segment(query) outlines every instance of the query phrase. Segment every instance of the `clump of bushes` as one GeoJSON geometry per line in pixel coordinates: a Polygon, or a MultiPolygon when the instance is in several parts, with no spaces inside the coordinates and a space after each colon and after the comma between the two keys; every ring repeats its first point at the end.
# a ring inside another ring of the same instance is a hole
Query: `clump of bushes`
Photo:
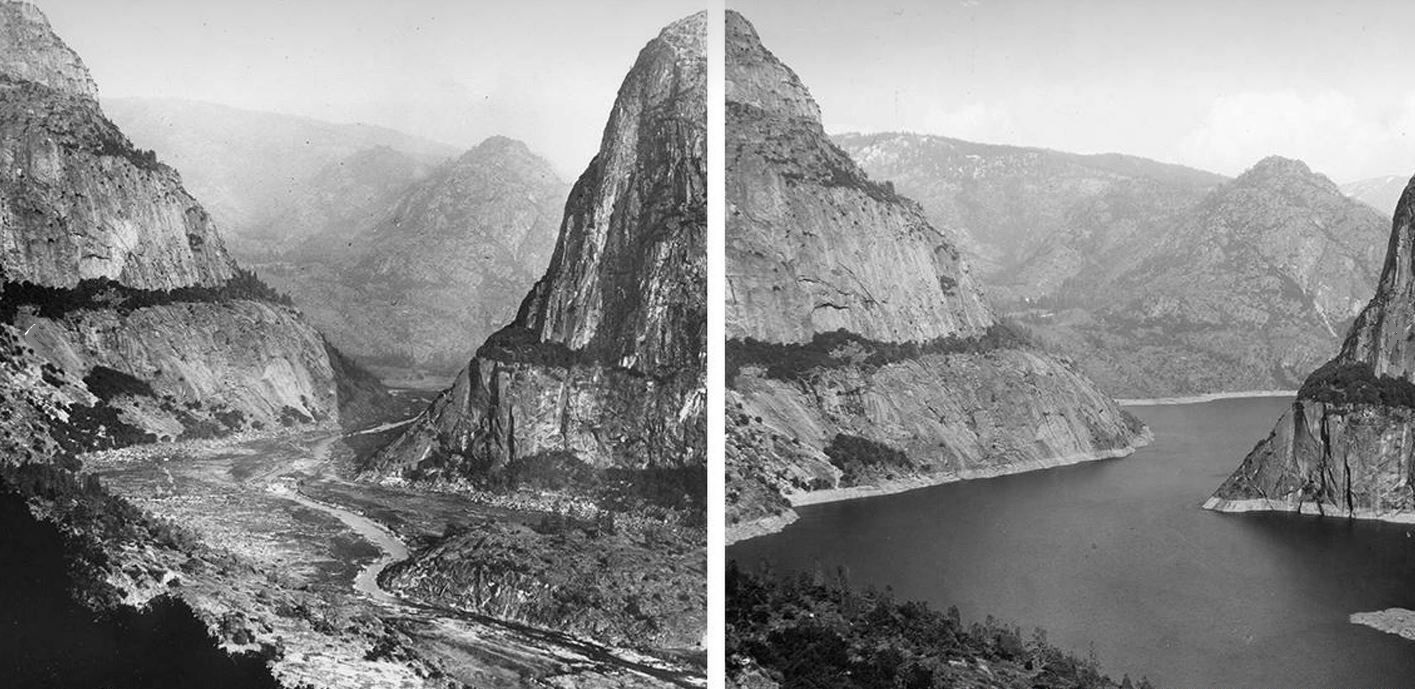
{"type": "Polygon", "coordinates": [[[1370,365],[1363,362],[1346,362],[1333,360],[1322,366],[1309,376],[1299,391],[1299,399],[1311,400],[1331,404],[1376,404],[1393,407],[1415,408],[1415,385],[1405,379],[1376,375],[1370,365]]]}
{"type": "Polygon", "coordinates": [[[871,339],[844,329],[823,333],[815,333],[809,343],[768,343],[751,338],[730,340],[726,343],[727,373],[729,385],[733,383],[744,366],[753,365],[764,366],[766,377],[781,380],[795,380],[816,369],[855,365],[874,368],[927,355],[963,353],[984,353],[995,350],[1023,348],[1029,343],[1013,326],[998,322],[992,325],[981,335],[973,337],[945,336],[925,341],[885,342],[871,339]]]}
{"type": "MultiPolygon", "coordinates": [[[[890,591],[856,590],[842,569],[833,577],[743,572],[734,561],[728,566],[726,588],[728,677],[741,680],[743,673],[757,667],[784,689],[827,688],[882,689],[977,686],[1018,688],[1114,689],[1135,687],[1127,676],[1119,683],[1103,675],[1095,658],[1083,660],[1049,644],[1040,628],[1025,638],[1018,626],[1002,624],[992,618],[965,626],[956,607],[942,613],[921,602],[897,602],[890,591]]],[[[1148,689],[1149,682],[1142,679],[1137,687],[1148,689]]]]}
{"type": "Polygon", "coordinates": [[[511,325],[494,332],[477,351],[476,356],[482,359],[512,363],[531,364],[568,368],[581,363],[593,363],[584,352],[573,350],[562,343],[541,341],[534,330],[516,325],[511,325]]]}
{"type": "Polygon", "coordinates": [[[106,402],[123,395],[155,397],[155,393],[148,383],[124,372],[100,365],[92,368],[85,376],[83,381],[90,392],[100,399],[106,402]]]}
{"type": "Polygon", "coordinates": [[[846,434],[836,434],[823,450],[833,465],[842,471],[841,485],[856,485],[872,476],[883,474],[888,476],[897,470],[911,468],[914,464],[905,453],[883,444],[858,436],[846,434]]]}
{"type": "Polygon", "coordinates": [[[71,312],[112,309],[127,313],[140,308],[177,303],[220,303],[235,300],[247,300],[292,306],[292,298],[266,285],[253,271],[237,268],[233,277],[219,287],[191,286],[168,290],[148,290],[131,287],[108,278],[85,279],[72,288],[39,285],[25,281],[0,283],[0,321],[12,323],[21,307],[32,308],[40,317],[58,319],[71,312]]]}

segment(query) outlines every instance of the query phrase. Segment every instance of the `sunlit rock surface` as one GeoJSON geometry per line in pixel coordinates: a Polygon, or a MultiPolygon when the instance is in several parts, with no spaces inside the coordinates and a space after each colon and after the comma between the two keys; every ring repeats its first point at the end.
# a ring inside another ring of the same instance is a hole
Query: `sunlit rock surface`
{"type": "Polygon", "coordinates": [[[790,522],[789,504],[900,490],[952,480],[985,476],[1127,454],[1147,433],[1071,365],[1044,354],[999,323],[949,234],[930,225],[918,204],[871,180],[824,134],[815,104],[798,78],[762,45],[753,28],[738,13],[727,13],[727,207],[729,382],[727,427],[729,538],[746,537],[790,522]]]}

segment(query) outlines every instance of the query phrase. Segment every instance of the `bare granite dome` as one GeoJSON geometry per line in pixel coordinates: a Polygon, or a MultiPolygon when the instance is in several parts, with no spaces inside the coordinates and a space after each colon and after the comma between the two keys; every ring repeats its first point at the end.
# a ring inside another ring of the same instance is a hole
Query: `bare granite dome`
{"type": "Polygon", "coordinates": [[[433,480],[480,479],[517,461],[566,453],[591,466],[621,468],[702,467],[705,461],[704,404],[706,329],[706,14],[699,13],[674,23],[643,48],[619,90],[598,153],[571,190],[551,264],[523,302],[514,322],[490,337],[455,382],[408,431],[379,453],[371,470],[388,477],[433,480]]]}
{"type": "Polygon", "coordinates": [[[62,92],[91,99],[98,99],[97,87],[82,59],[53,32],[45,15],[34,5],[23,2],[2,2],[0,6],[0,74],[13,80],[32,81],[62,92]]]}

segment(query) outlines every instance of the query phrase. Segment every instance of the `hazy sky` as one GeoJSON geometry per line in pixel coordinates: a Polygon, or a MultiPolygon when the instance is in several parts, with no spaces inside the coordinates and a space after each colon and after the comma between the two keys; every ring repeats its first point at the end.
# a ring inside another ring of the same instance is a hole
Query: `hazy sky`
{"type": "Polygon", "coordinates": [[[36,0],[62,38],[84,58],[98,83],[102,97],[137,96],[184,98],[337,121],[380,124],[466,148],[495,133],[522,139],[569,177],[579,174],[595,151],[619,84],[642,47],[665,25],[702,7],[704,0],[656,0],[475,2],[451,0],[244,0],[240,2],[181,0],[36,0]]]}
{"type": "Polygon", "coordinates": [[[1415,79],[1411,75],[1415,1],[1303,2],[1299,0],[972,0],[848,2],[829,0],[730,0],[757,28],[766,46],[795,69],[820,102],[828,132],[910,130],[988,142],[1040,146],[1078,152],[1125,152],[1189,165],[1233,175],[1270,153],[1299,158],[1339,182],[1386,174],[1415,174],[1415,79]]]}

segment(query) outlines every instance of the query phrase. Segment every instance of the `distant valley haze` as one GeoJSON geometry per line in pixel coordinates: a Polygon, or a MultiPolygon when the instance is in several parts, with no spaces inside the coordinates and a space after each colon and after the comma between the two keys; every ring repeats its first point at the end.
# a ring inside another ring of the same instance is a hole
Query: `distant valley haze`
{"type": "Polygon", "coordinates": [[[466,150],[493,134],[517,138],[548,159],[562,177],[573,179],[598,149],[604,114],[611,107],[623,71],[631,66],[640,47],[665,24],[700,8],[694,0],[617,0],[607,3],[568,3],[537,0],[516,3],[425,0],[390,2],[363,0],[257,1],[234,3],[141,0],[100,4],[86,0],[54,0],[41,3],[53,26],[83,58],[99,84],[102,99],[137,97],[194,100],[253,110],[304,116],[332,122],[376,124],[466,150]]]}
{"type": "Polygon", "coordinates": [[[967,0],[948,2],[818,3],[805,0],[735,0],[728,5],[747,14],[763,34],[774,36],[773,50],[796,69],[822,107],[828,133],[905,131],[1080,153],[1124,152],[1235,177],[1269,154],[1298,159],[1342,185],[1392,174],[1407,179],[1415,170],[1415,87],[1398,78],[1398,66],[1407,63],[1405,28],[1415,22],[1415,4],[1380,0],[1349,3],[1197,0],[1190,2],[967,0]]]}

